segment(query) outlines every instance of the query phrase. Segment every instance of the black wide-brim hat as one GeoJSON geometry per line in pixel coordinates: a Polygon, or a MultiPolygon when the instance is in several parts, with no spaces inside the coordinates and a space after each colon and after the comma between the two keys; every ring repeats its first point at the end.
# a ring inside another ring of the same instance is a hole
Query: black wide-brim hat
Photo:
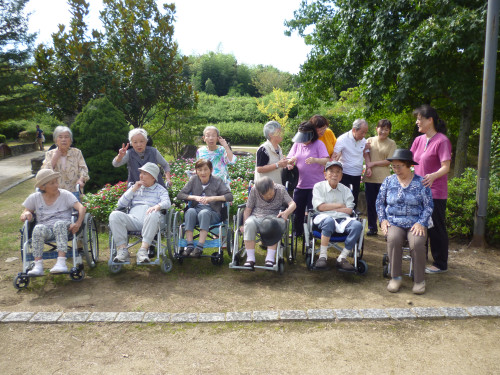
{"type": "Polygon", "coordinates": [[[385,159],[387,160],[393,162],[391,161],[398,160],[403,161],[407,161],[411,162],[412,165],[418,165],[418,163],[413,160],[413,154],[411,150],[403,149],[396,149],[392,157],[385,159]]]}
{"type": "Polygon", "coordinates": [[[312,131],[308,131],[304,132],[298,131],[292,139],[292,142],[297,143],[305,143],[312,140],[314,136],[314,130],[310,130],[312,131]]]}
{"type": "Polygon", "coordinates": [[[263,246],[271,246],[279,242],[283,235],[284,231],[283,220],[278,218],[274,216],[269,215],[264,218],[261,222],[258,227],[262,242],[263,246]]]}

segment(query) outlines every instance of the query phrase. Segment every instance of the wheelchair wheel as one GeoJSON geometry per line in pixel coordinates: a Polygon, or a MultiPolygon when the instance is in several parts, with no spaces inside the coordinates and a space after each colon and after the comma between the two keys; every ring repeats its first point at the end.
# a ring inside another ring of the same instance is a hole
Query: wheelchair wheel
{"type": "Polygon", "coordinates": [[[383,256],[383,260],[382,262],[383,266],[385,266],[389,264],[389,261],[388,254],[384,254],[383,256]]]}
{"type": "Polygon", "coordinates": [[[168,273],[172,270],[173,266],[173,263],[171,259],[167,257],[164,257],[162,261],[160,266],[163,273],[168,273]]]}
{"type": "Polygon", "coordinates": [[[220,255],[218,252],[213,252],[215,253],[212,253],[211,261],[213,265],[221,266],[223,263],[224,261],[222,252],[220,255]]]}
{"type": "Polygon", "coordinates": [[[311,265],[311,261],[312,257],[311,254],[306,254],[305,260],[306,264],[308,270],[312,270],[313,266],[311,265]]]}
{"type": "Polygon", "coordinates": [[[121,271],[122,267],[122,265],[120,264],[112,264],[114,265],[110,265],[109,268],[111,273],[116,274],[121,271]]]}
{"type": "Polygon", "coordinates": [[[278,260],[278,271],[280,275],[283,275],[284,273],[284,259],[282,258],[278,260]]]}
{"type": "Polygon", "coordinates": [[[232,256],[233,246],[233,233],[231,229],[229,228],[227,228],[226,241],[226,248],[227,252],[230,257],[232,256]]]}
{"type": "Polygon", "coordinates": [[[99,255],[99,251],[98,236],[97,227],[96,223],[91,215],[87,213],[85,216],[85,229],[83,232],[83,250],[85,258],[87,263],[90,268],[94,268],[98,260],[99,255]]]}
{"type": "Polygon", "coordinates": [[[28,287],[30,282],[30,278],[21,274],[19,274],[14,278],[13,283],[14,287],[19,290],[22,289],[24,289],[28,287]]]}
{"type": "Polygon", "coordinates": [[[368,270],[368,266],[366,262],[364,260],[360,259],[358,259],[357,264],[357,270],[358,274],[362,275],[366,274],[368,270]]]}
{"type": "Polygon", "coordinates": [[[85,272],[82,265],[82,267],[73,267],[70,271],[70,278],[74,281],[82,281],[85,276],[85,272]]]}
{"type": "Polygon", "coordinates": [[[389,278],[390,273],[389,270],[389,265],[387,264],[383,266],[383,277],[385,278],[389,278]]]}

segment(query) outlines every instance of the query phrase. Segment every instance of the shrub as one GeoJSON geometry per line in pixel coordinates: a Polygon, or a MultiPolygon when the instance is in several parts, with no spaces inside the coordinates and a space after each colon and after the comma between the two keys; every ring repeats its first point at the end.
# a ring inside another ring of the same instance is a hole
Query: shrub
{"type": "Polygon", "coordinates": [[[127,182],[119,182],[115,185],[107,184],[100,190],[94,194],[89,193],[82,196],[82,203],[86,208],[89,213],[93,215],[96,220],[101,223],[107,223],[111,212],[116,208],[118,200],[127,189],[127,182]]]}
{"type": "Polygon", "coordinates": [[[5,143],[6,141],[6,136],[2,134],[0,134],[0,143],[5,143]]]}
{"type": "MultiPolygon", "coordinates": [[[[465,239],[470,239],[473,233],[475,209],[476,207],[476,191],[477,171],[468,167],[460,178],[454,178],[450,180],[448,185],[447,216],[447,228],[450,237],[455,237],[465,239]]],[[[487,211],[485,236],[487,241],[490,245],[496,245],[500,244],[500,233],[497,231],[500,224],[500,177],[495,174],[490,174],[490,185],[488,193],[488,206],[487,211]]]]}
{"type": "Polygon", "coordinates": [[[26,142],[35,142],[36,138],[36,132],[34,131],[21,131],[18,136],[19,140],[26,142]]]}
{"type": "Polygon", "coordinates": [[[26,123],[27,122],[23,121],[10,120],[0,124],[0,132],[5,135],[7,139],[18,139],[19,133],[24,130],[25,130],[26,123]]]}
{"type": "Polygon", "coordinates": [[[210,125],[216,126],[219,130],[222,137],[229,141],[233,145],[259,145],[264,143],[265,139],[263,135],[263,127],[265,123],[255,123],[241,122],[229,123],[225,122],[223,123],[211,124],[207,124],[207,126],[210,125]]]}
{"type": "Polygon", "coordinates": [[[127,173],[126,167],[114,168],[111,163],[122,144],[127,138],[129,127],[122,113],[106,98],[101,98],[90,101],[76,118],[71,128],[78,147],[82,152],[89,169],[90,180],[85,187],[91,191],[95,191],[106,183],[114,184],[118,181],[126,179],[127,173]]]}

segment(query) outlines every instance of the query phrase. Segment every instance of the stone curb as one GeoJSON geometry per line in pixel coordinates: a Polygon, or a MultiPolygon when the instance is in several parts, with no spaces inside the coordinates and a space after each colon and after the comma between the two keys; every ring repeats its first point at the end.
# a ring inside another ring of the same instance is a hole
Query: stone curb
{"type": "Polygon", "coordinates": [[[451,320],[460,319],[500,317],[500,306],[473,306],[469,307],[437,307],[388,308],[382,309],[373,308],[363,309],[320,309],[298,310],[279,310],[215,313],[178,313],[156,312],[39,312],[14,312],[0,311],[0,323],[31,323],[38,324],[71,323],[213,323],[236,322],[258,322],[321,321],[339,322],[400,320],[404,319],[417,320],[446,319],[451,320]]]}

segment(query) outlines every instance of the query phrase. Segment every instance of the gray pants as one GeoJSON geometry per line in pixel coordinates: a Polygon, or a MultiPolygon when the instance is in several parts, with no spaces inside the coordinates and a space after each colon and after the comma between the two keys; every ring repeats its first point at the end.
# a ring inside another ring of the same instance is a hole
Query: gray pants
{"type": "Polygon", "coordinates": [[[128,243],[127,231],[141,231],[143,242],[151,244],[160,227],[160,212],[156,211],[146,215],[146,212],[149,207],[145,205],[133,207],[128,214],[120,211],[114,211],[110,214],[109,221],[109,226],[113,236],[115,245],[117,248],[128,243]]]}
{"type": "Polygon", "coordinates": [[[34,227],[32,235],[33,255],[35,258],[39,258],[43,256],[43,250],[45,241],[51,240],[55,237],[56,242],[57,246],[57,250],[63,252],[67,252],[68,232],[68,228],[71,222],[62,220],[55,222],[53,226],[49,226],[42,224],[38,224],[34,227]]]}
{"type": "Polygon", "coordinates": [[[202,230],[208,231],[210,226],[211,225],[219,223],[222,220],[219,214],[210,208],[196,206],[198,207],[190,208],[185,212],[185,231],[193,231],[197,223],[199,223],[199,228],[202,230]]]}
{"type": "MultiPolygon", "coordinates": [[[[255,241],[257,233],[258,233],[258,227],[265,217],[257,217],[252,215],[247,218],[247,219],[244,224],[244,235],[243,237],[244,241],[255,241]]],[[[286,224],[285,220],[281,218],[277,218],[279,222],[283,228],[284,230],[286,224]]]]}
{"type": "Polygon", "coordinates": [[[405,240],[408,239],[413,265],[414,280],[416,284],[424,281],[426,258],[426,245],[427,233],[423,236],[416,236],[411,233],[409,228],[402,228],[392,225],[388,228],[387,241],[387,247],[391,270],[390,270],[392,278],[402,276],[402,248],[405,240]]]}

